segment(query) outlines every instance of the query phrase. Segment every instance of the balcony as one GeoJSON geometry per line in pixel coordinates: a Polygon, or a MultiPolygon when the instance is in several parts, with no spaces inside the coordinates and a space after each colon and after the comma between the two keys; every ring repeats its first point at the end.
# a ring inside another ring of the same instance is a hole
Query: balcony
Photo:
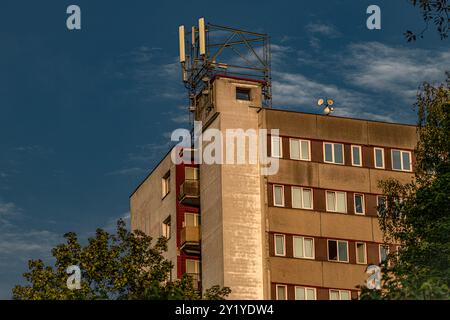
{"type": "Polygon", "coordinates": [[[187,226],[181,229],[181,250],[183,250],[187,253],[194,254],[200,254],[201,249],[200,244],[201,236],[200,231],[200,227],[198,226],[187,226]]]}
{"type": "Polygon", "coordinates": [[[192,279],[194,289],[198,291],[201,291],[201,275],[198,273],[186,273],[186,275],[190,276],[192,279]]]}
{"type": "Polygon", "coordinates": [[[197,206],[199,206],[200,201],[199,200],[199,180],[185,180],[180,186],[180,202],[186,205],[197,206]]]}

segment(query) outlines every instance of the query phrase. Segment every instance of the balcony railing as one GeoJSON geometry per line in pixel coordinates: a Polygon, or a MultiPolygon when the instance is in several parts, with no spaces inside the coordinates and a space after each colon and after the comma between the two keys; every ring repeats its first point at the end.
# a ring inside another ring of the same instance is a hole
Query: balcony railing
{"type": "Polygon", "coordinates": [[[181,249],[185,251],[187,253],[196,254],[200,254],[201,247],[200,246],[201,237],[200,228],[199,226],[186,226],[182,228],[181,233],[181,249]]]}
{"type": "Polygon", "coordinates": [[[180,186],[180,200],[183,204],[190,205],[198,206],[200,202],[199,201],[199,180],[192,180],[186,179],[180,186]]]}
{"type": "Polygon", "coordinates": [[[190,276],[192,278],[193,286],[195,290],[201,291],[201,274],[197,273],[186,273],[186,275],[190,276]]]}

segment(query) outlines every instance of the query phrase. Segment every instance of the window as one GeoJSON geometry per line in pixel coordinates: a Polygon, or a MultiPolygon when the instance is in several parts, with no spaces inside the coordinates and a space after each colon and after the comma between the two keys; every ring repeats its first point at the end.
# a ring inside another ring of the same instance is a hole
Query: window
{"type": "Polygon", "coordinates": [[[311,160],[310,153],[310,141],[306,140],[294,139],[290,138],[290,159],[309,161],[311,160]]]}
{"type": "Polygon", "coordinates": [[[363,194],[354,194],[354,210],[355,214],[364,215],[365,211],[365,207],[364,196],[363,194]]]}
{"type": "Polygon", "coordinates": [[[271,136],[271,155],[272,157],[281,158],[282,156],[282,138],[278,136],[271,136]]]}
{"type": "Polygon", "coordinates": [[[162,181],[162,198],[164,198],[170,191],[170,170],[163,176],[162,181]]]}
{"type": "Polygon", "coordinates": [[[346,196],[346,192],[328,191],[326,193],[326,205],[327,211],[333,212],[337,212],[346,213],[347,211],[346,196]]]}
{"type": "Polygon", "coordinates": [[[250,101],[251,99],[251,94],[250,96],[251,90],[247,88],[237,87],[236,90],[236,98],[237,100],[241,100],[250,101]]]}
{"type": "Polygon", "coordinates": [[[386,197],[384,196],[377,196],[377,209],[378,215],[386,209],[386,197]]]}
{"type": "Polygon", "coordinates": [[[305,287],[295,286],[295,300],[316,300],[316,289],[314,288],[309,288],[305,287]]]}
{"type": "Polygon", "coordinates": [[[404,171],[411,171],[411,152],[407,151],[395,150],[391,150],[392,156],[392,168],[393,170],[404,171]]]}
{"type": "Polygon", "coordinates": [[[191,213],[185,212],[183,227],[196,227],[200,225],[200,217],[198,213],[191,213]]]}
{"type": "Polygon", "coordinates": [[[306,237],[298,236],[293,236],[293,254],[295,258],[301,258],[314,259],[314,240],[315,239],[306,237]]]}
{"type": "Polygon", "coordinates": [[[285,256],[285,237],[284,235],[276,234],[275,236],[274,234],[275,248],[275,255],[278,256],[285,256]]]}
{"type": "Polygon", "coordinates": [[[199,169],[194,167],[185,167],[185,180],[198,180],[199,176],[199,169]]]}
{"type": "Polygon", "coordinates": [[[352,165],[355,166],[362,166],[362,157],[361,146],[357,146],[353,145],[351,146],[352,156],[352,165]]]}
{"type": "Polygon", "coordinates": [[[344,262],[348,262],[348,243],[347,241],[339,240],[328,240],[328,260],[333,261],[344,262]]]}
{"type": "Polygon", "coordinates": [[[363,242],[356,242],[356,263],[359,264],[365,264],[367,263],[366,244],[363,242]]]}
{"type": "Polygon", "coordinates": [[[387,258],[389,253],[389,247],[385,245],[380,245],[379,248],[380,259],[380,263],[385,262],[387,258]]]}
{"type": "Polygon", "coordinates": [[[287,286],[285,285],[276,285],[276,300],[287,300],[287,286]]]}
{"type": "Polygon", "coordinates": [[[328,163],[343,164],[344,164],[343,144],[333,143],[324,143],[324,162],[328,163]]]}
{"type": "Polygon", "coordinates": [[[200,262],[199,260],[187,259],[185,260],[186,268],[186,273],[193,276],[194,279],[195,277],[195,275],[199,275],[200,273],[200,262]]]}
{"type": "Polygon", "coordinates": [[[375,168],[385,169],[384,160],[384,149],[382,148],[374,148],[374,164],[375,168]]]}
{"type": "Polygon", "coordinates": [[[274,185],[273,188],[273,192],[274,206],[284,207],[284,186],[280,185],[274,185]]]}
{"type": "Polygon", "coordinates": [[[200,262],[199,260],[187,259],[185,261],[186,274],[188,274],[192,279],[195,287],[196,287],[201,280],[200,275],[200,262]]]}
{"type": "Polygon", "coordinates": [[[351,296],[350,291],[346,290],[330,290],[329,292],[329,296],[330,300],[351,300],[351,296]]]}
{"type": "Polygon", "coordinates": [[[297,187],[293,187],[291,188],[292,198],[292,207],[294,208],[311,209],[313,208],[312,195],[312,189],[308,188],[297,187]]]}
{"type": "Polygon", "coordinates": [[[170,239],[171,233],[171,217],[169,216],[163,221],[162,226],[162,236],[168,239],[170,239]]]}

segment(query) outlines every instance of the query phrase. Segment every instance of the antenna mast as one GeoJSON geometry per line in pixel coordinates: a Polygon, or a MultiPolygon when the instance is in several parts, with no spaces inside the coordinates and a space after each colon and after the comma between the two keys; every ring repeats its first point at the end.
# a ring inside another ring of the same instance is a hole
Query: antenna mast
{"type": "Polygon", "coordinates": [[[272,107],[270,63],[271,59],[269,39],[268,35],[254,32],[206,23],[204,18],[199,18],[197,26],[193,26],[189,32],[185,32],[184,26],[179,26],[179,33],[180,61],[182,69],[182,79],[189,93],[190,105],[190,111],[195,111],[195,100],[199,93],[209,88],[209,82],[215,75],[222,75],[233,76],[251,80],[259,80],[262,84],[263,106],[270,108],[272,107]]]}

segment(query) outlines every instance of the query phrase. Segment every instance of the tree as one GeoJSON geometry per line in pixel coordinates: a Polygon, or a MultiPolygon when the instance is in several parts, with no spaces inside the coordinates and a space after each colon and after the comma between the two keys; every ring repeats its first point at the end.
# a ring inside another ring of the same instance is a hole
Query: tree
{"type": "Polygon", "coordinates": [[[386,205],[378,207],[380,214],[379,221],[386,243],[400,243],[400,250],[389,254],[387,259],[382,265],[382,290],[362,290],[361,299],[450,299],[450,161],[450,72],[445,83],[435,87],[427,83],[423,85],[417,96],[416,106],[418,111],[418,141],[416,149],[415,179],[411,183],[404,185],[393,179],[380,182],[380,186],[387,198],[386,205]]]}
{"type": "MultiPolygon", "coordinates": [[[[80,244],[75,233],[68,233],[64,235],[66,242],[52,249],[52,254],[56,260],[54,268],[50,266],[46,266],[42,260],[30,260],[28,264],[29,271],[23,274],[29,284],[24,286],[17,285],[13,290],[13,299],[50,300],[66,300],[81,299],[85,300],[100,299],[156,299],[197,300],[202,298],[200,293],[195,289],[191,276],[184,275],[181,280],[171,281],[170,274],[173,267],[172,263],[162,255],[167,249],[167,241],[164,237],[157,239],[154,245],[151,237],[140,231],[128,232],[123,221],[119,220],[117,224],[117,233],[112,235],[101,229],[97,229],[95,236],[88,239],[88,244],[84,246],[80,244]],[[67,286],[68,275],[65,270],[71,265],[77,265],[81,271],[81,288],[77,290],[70,290],[67,286]]],[[[215,287],[205,291],[204,299],[225,299],[232,290],[228,288],[215,287]]]]}
{"type": "Polygon", "coordinates": [[[447,0],[408,0],[414,7],[418,7],[420,9],[425,25],[424,29],[417,34],[409,30],[404,33],[405,36],[408,42],[415,41],[417,37],[423,38],[423,35],[429,27],[430,23],[434,24],[435,27],[441,39],[441,40],[448,37],[449,25],[450,20],[449,17],[450,5],[447,0]]]}

